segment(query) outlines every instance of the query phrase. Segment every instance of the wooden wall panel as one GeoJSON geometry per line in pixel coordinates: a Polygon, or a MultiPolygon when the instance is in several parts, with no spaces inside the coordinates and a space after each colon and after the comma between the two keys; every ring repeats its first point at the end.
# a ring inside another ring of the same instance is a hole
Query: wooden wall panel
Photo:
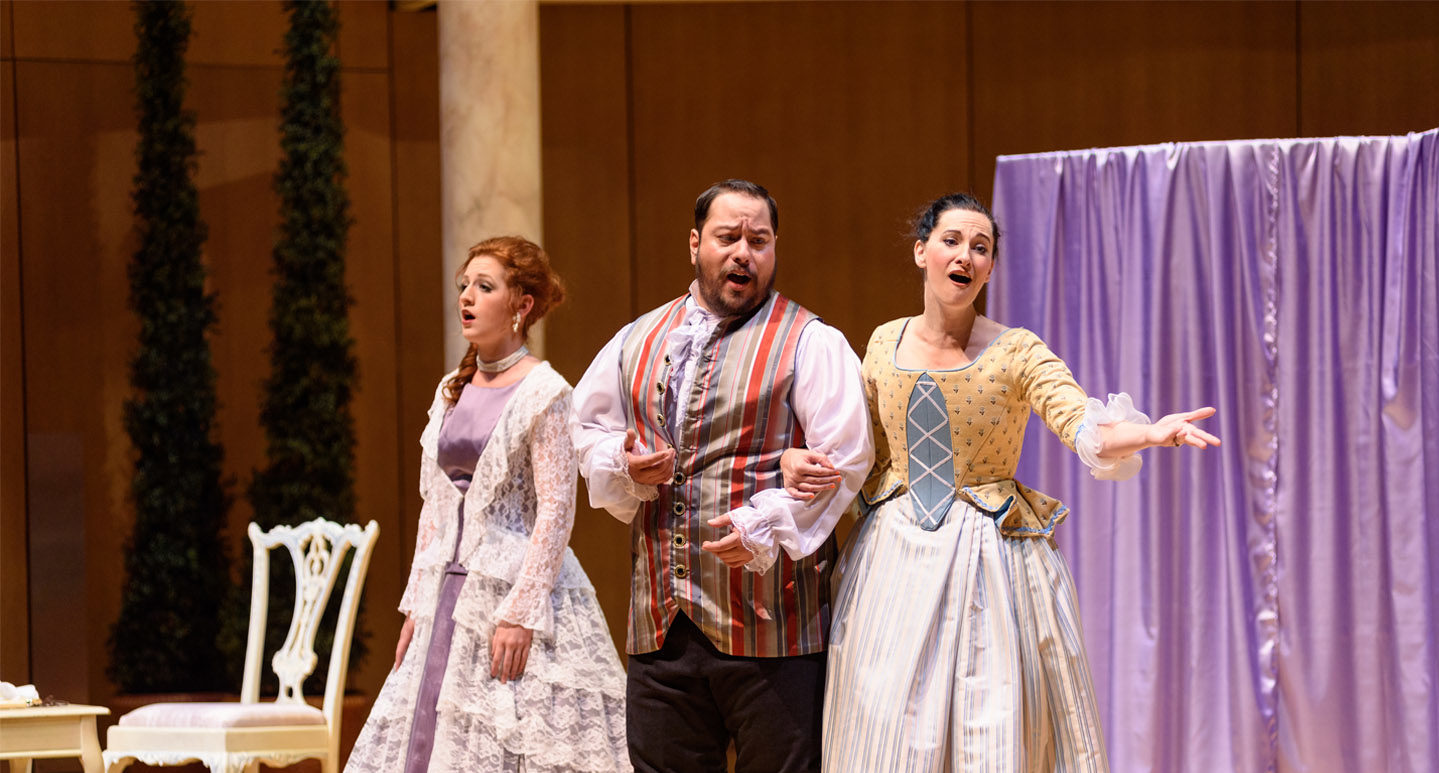
{"type": "MultiPolygon", "coordinates": [[[[0,59],[7,60],[14,58],[13,11],[14,0],[0,0],[0,59]]],[[[6,104],[13,104],[13,101],[6,104]]]]}
{"type": "Polygon", "coordinates": [[[632,286],[626,52],[626,11],[622,6],[598,5],[573,8],[540,7],[541,63],[543,187],[545,195],[545,245],[567,285],[567,301],[547,318],[547,357],[569,380],[576,381],[608,338],[639,311],[631,294],[632,286]]]}
{"type": "MultiPolygon", "coordinates": [[[[576,383],[604,343],[637,312],[632,293],[628,128],[626,88],[626,10],[620,6],[597,5],[581,7],[540,7],[544,245],[567,286],[567,301],[546,318],[546,358],[572,383],[576,383]]],[[[593,583],[618,648],[624,649],[629,592],[629,530],[605,512],[588,508],[588,496],[581,481],[571,545],[593,583]]]]}
{"type": "Polygon", "coordinates": [[[192,10],[192,37],[187,53],[187,62],[191,65],[219,65],[279,68],[283,66],[282,52],[288,20],[282,4],[273,0],[226,0],[222,2],[190,2],[189,6],[192,10]]]}
{"type": "Polygon", "coordinates": [[[1301,136],[1388,135],[1439,128],[1439,2],[1335,2],[1299,4],[1300,121],[1297,133],[1301,136]]]}
{"type": "MultiPolygon", "coordinates": [[[[376,520],[386,537],[384,550],[377,550],[371,560],[376,575],[367,580],[365,630],[392,635],[398,628],[394,611],[403,592],[403,583],[393,581],[401,564],[407,565],[413,552],[401,549],[395,540],[401,532],[402,510],[393,472],[399,467],[399,440],[395,436],[394,418],[397,412],[396,317],[393,187],[390,130],[389,78],[385,73],[348,70],[343,75],[343,115],[346,127],[345,155],[349,170],[348,188],[353,219],[346,257],[346,278],[355,302],[350,311],[350,328],[359,364],[359,379],[352,406],[357,439],[355,473],[358,521],[376,520]]],[[[354,675],[353,684],[375,696],[393,662],[393,648],[377,647],[354,675]]]]}
{"type": "Polygon", "coordinates": [[[134,16],[130,4],[121,2],[88,2],[84,0],[55,0],[51,2],[13,2],[14,56],[19,59],[43,59],[100,62],[128,62],[134,52],[135,40],[133,33],[134,16]]]}
{"type": "Polygon", "coordinates": [[[388,3],[375,2],[371,0],[340,0],[339,7],[341,24],[336,47],[346,69],[363,69],[384,70],[390,64],[389,35],[389,21],[392,15],[388,3]]]}
{"type": "Polygon", "coordinates": [[[243,536],[253,513],[244,491],[254,471],[264,463],[265,439],[258,421],[263,381],[269,371],[268,353],[272,250],[279,221],[279,200],[273,189],[273,177],[279,161],[277,101],[282,77],[278,68],[251,69],[234,67],[198,66],[190,68],[191,87],[186,100],[197,115],[196,142],[200,153],[195,181],[208,236],[204,249],[209,283],[216,295],[218,322],[210,343],[218,379],[217,439],[224,449],[223,474],[231,483],[232,504],[228,516],[231,557],[237,572],[248,546],[243,536]]]}
{"type": "MultiPolygon", "coordinates": [[[[0,60],[0,152],[0,620],[5,621],[0,634],[0,671],[8,682],[29,682],[28,539],[25,476],[25,413],[23,320],[18,215],[18,184],[16,172],[17,134],[15,119],[14,62],[0,60]]],[[[9,14],[8,6],[0,11],[9,14]]]]}
{"type": "Polygon", "coordinates": [[[1295,136],[1297,132],[1295,7],[1290,3],[1003,3],[973,2],[975,190],[987,199],[992,189],[995,155],[1164,142],[1295,136]]]}
{"type": "Polygon", "coordinates": [[[17,61],[16,68],[18,158],[23,289],[26,416],[32,621],[31,676],[44,692],[77,700],[109,695],[103,646],[118,606],[122,543],[128,531],[128,444],[119,420],[137,326],[127,307],[126,263],[133,248],[129,199],[135,137],[130,99],[131,70],[128,64],[81,64],[17,61]]]}
{"type": "MultiPolygon", "coordinates": [[[[134,51],[134,14],[130,3],[84,0],[48,0],[44,2],[14,2],[16,57],[78,61],[128,62],[134,51]]],[[[269,0],[228,0],[224,2],[191,3],[193,36],[187,53],[190,65],[209,64],[279,66],[283,64],[280,55],[286,24],[282,4],[269,0]]]]}
{"type": "MultiPolygon", "coordinates": [[[[391,420],[400,463],[389,473],[398,493],[399,527],[386,536],[376,550],[394,550],[399,558],[384,581],[403,589],[415,543],[420,505],[417,489],[420,460],[419,438],[427,422],[436,383],[452,366],[444,361],[444,320],[451,308],[436,296],[435,288],[443,286],[438,79],[438,13],[391,13],[391,38],[394,183],[394,274],[396,311],[395,354],[398,410],[391,420]]],[[[395,604],[376,600],[368,606],[376,658],[393,651],[401,621],[395,604]]],[[[379,580],[372,565],[372,577],[379,580]]]]}
{"type": "Polygon", "coordinates": [[[795,3],[638,5],[632,9],[634,173],[638,304],[644,310],[681,293],[694,274],[686,253],[694,199],[708,184],[725,177],[747,177],[768,187],[780,205],[777,288],[816,311],[847,334],[852,345],[861,349],[874,325],[917,309],[919,281],[875,282],[876,277],[911,273],[904,222],[912,209],[936,193],[968,186],[969,98],[962,42],[967,34],[963,4],[923,3],[795,3]]]}

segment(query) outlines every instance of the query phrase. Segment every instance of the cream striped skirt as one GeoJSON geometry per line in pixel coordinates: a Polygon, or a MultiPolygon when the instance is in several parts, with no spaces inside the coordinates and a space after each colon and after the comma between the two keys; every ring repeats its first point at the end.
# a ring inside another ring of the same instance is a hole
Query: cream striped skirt
{"type": "Polygon", "coordinates": [[[1073,582],[1063,557],[1048,539],[1003,538],[992,518],[957,500],[940,528],[929,533],[916,526],[907,494],[882,504],[854,530],[839,564],[824,711],[823,767],[833,773],[1075,771],[1108,771],[1106,753],[1085,654],[1073,582]]]}

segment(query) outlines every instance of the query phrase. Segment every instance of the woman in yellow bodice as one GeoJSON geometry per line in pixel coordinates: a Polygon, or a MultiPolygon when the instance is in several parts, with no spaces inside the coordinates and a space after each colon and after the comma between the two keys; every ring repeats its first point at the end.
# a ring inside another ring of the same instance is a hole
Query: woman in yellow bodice
{"type": "MultiPolygon", "coordinates": [[[[1102,478],[1121,479],[1137,472],[1143,448],[1218,445],[1219,439],[1191,423],[1214,414],[1213,407],[1173,414],[1152,423],[1123,395],[1112,395],[1108,406],[1087,397],[1062,361],[1031,331],[1004,326],[977,313],[973,303],[996,269],[998,226],[984,205],[967,194],[950,194],[931,203],[917,219],[913,256],[923,275],[923,313],[882,324],[869,339],[862,368],[876,447],[876,463],[862,492],[862,517],[841,558],[831,637],[824,717],[824,768],[830,771],[1105,771],[1109,767],[1084,650],[1073,581],[1051,535],[1068,510],[1061,502],[1013,479],[1029,414],[1033,411],[1102,478]]],[[[786,483],[794,493],[812,493],[832,482],[824,457],[803,450],[785,457],[786,483]]]]}

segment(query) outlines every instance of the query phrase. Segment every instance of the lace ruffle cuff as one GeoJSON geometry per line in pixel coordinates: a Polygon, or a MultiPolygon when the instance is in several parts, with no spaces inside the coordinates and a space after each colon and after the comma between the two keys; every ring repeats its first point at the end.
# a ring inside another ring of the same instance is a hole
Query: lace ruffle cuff
{"type": "Polygon", "coordinates": [[[1107,404],[1103,404],[1096,398],[1091,397],[1086,401],[1084,418],[1075,438],[1075,449],[1082,461],[1090,468],[1091,474],[1095,479],[1120,481],[1130,479],[1139,472],[1144,461],[1137,454],[1109,460],[1098,456],[1100,441],[1095,427],[1123,422],[1151,424],[1149,417],[1135,408],[1128,393],[1110,394],[1107,404]]]}
{"type": "Polygon", "coordinates": [[[595,471],[612,474],[616,477],[626,494],[640,501],[652,501],[658,498],[658,491],[656,486],[636,483],[631,477],[628,469],[629,463],[623,440],[621,437],[614,445],[614,451],[609,455],[603,458],[607,459],[607,463],[600,465],[601,469],[595,471]],[[602,469],[609,466],[611,469],[602,469]]]}
{"type": "Polygon", "coordinates": [[[772,567],[777,557],[777,549],[774,544],[773,533],[762,512],[753,507],[742,507],[730,512],[732,525],[746,550],[753,554],[753,558],[744,568],[757,574],[763,575],[772,567]]]}
{"type": "Polygon", "coordinates": [[[493,616],[496,623],[503,622],[529,629],[536,638],[553,641],[554,637],[554,612],[548,592],[536,595],[526,593],[517,585],[495,611],[493,616]],[[515,598],[516,593],[522,594],[525,598],[515,598]]]}

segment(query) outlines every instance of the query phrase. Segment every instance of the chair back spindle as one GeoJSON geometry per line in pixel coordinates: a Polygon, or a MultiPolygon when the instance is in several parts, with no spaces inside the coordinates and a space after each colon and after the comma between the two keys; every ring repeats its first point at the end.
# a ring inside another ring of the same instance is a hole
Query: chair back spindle
{"type": "Polygon", "coordinates": [[[266,533],[252,522],[248,531],[254,552],[250,628],[241,701],[257,703],[259,694],[259,671],[268,612],[270,550],[282,546],[286,548],[295,571],[295,604],[287,637],[270,661],[280,684],[278,703],[303,703],[302,686],[319,662],[313,647],[325,609],[348,552],[354,552],[339,612],[327,678],[324,711],[328,722],[337,721],[358,601],[358,583],[362,581],[368,563],[377,526],[372,522],[365,530],[354,524],[342,525],[319,519],[296,526],[278,526],[266,533]]]}

